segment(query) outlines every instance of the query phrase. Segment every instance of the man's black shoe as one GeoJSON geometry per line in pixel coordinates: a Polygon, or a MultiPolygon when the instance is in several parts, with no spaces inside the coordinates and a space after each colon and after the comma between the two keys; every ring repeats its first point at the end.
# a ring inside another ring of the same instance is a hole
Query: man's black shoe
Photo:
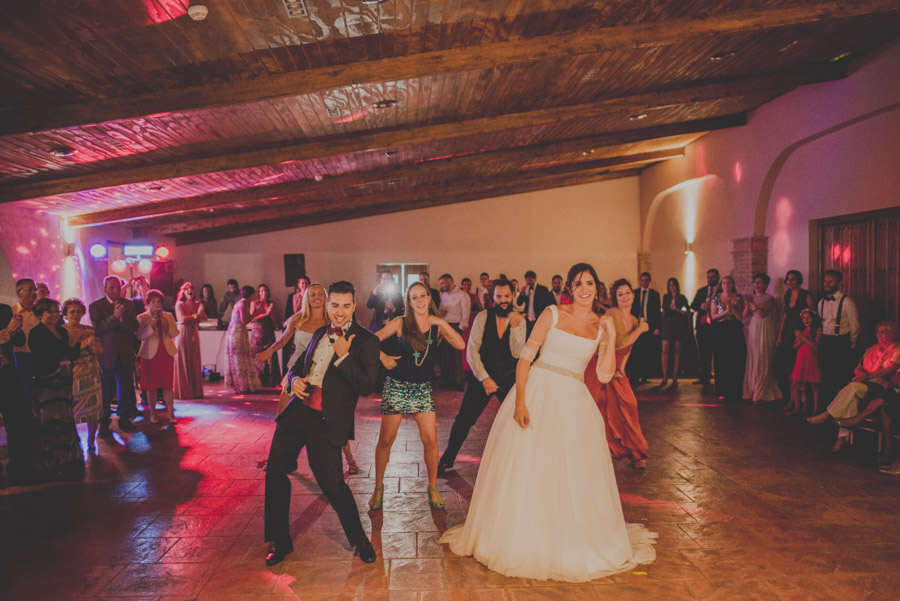
{"type": "Polygon", "coordinates": [[[373,563],[376,559],[376,553],[371,543],[364,533],[360,538],[357,545],[357,549],[360,559],[366,563],[373,563]]]}
{"type": "Polygon", "coordinates": [[[137,427],[132,423],[129,418],[120,418],[118,421],[118,428],[123,431],[128,432],[132,432],[137,431],[137,427]]]}
{"type": "Polygon", "coordinates": [[[454,462],[442,459],[443,460],[439,461],[437,472],[440,475],[453,468],[454,462]]]}
{"type": "Polygon", "coordinates": [[[293,545],[291,540],[285,543],[279,543],[275,542],[270,545],[266,555],[266,565],[271,566],[275,565],[283,561],[288,553],[293,552],[293,545]]]}

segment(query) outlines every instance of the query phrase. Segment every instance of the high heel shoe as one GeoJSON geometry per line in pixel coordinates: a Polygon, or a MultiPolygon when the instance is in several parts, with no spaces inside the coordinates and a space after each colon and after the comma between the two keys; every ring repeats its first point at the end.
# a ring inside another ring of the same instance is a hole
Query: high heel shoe
{"type": "Polygon", "coordinates": [[[445,501],[439,491],[437,487],[428,487],[427,490],[429,498],[429,503],[433,509],[445,509],[445,501]]]}
{"type": "Polygon", "coordinates": [[[376,511],[381,510],[383,506],[383,500],[384,486],[380,487],[375,487],[375,488],[368,502],[370,509],[376,511]]]}
{"type": "Polygon", "coordinates": [[[347,471],[348,475],[355,475],[359,474],[360,470],[358,464],[354,461],[350,461],[352,462],[348,462],[348,467],[347,471]]]}

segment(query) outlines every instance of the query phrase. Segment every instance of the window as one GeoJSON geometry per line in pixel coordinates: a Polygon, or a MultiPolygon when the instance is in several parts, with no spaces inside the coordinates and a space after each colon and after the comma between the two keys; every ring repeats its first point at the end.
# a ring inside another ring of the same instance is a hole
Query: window
{"type": "Polygon", "coordinates": [[[407,287],[413,283],[419,281],[419,274],[423,272],[428,272],[428,264],[412,263],[388,263],[384,264],[379,264],[376,269],[375,280],[379,281],[381,272],[390,270],[393,275],[394,282],[400,285],[404,294],[407,287]]]}

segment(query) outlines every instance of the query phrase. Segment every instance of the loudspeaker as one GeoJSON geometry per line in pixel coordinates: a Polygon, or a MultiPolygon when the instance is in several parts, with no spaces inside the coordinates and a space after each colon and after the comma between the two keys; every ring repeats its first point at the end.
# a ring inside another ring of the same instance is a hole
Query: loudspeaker
{"type": "Polygon", "coordinates": [[[293,288],[300,277],[306,275],[304,254],[284,254],[284,263],[285,287],[293,288]]]}
{"type": "Polygon", "coordinates": [[[152,267],[149,277],[151,287],[160,290],[165,296],[174,297],[177,292],[174,282],[174,261],[165,261],[153,260],[152,267]]]}

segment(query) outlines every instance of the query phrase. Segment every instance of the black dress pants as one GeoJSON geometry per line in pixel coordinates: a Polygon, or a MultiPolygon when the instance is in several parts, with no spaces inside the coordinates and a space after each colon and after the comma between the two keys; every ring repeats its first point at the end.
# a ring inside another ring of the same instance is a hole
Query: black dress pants
{"type": "Polygon", "coordinates": [[[308,461],[317,483],[336,512],[351,546],[355,546],[361,537],[365,534],[353,496],[343,477],[343,468],[341,447],[331,443],[326,436],[324,420],[321,413],[305,406],[295,399],[278,419],[268,458],[265,482],[265,513],[264,518],[265,540],[283,543],[291,540],[289,509],[290,505],[291,485],[287,475],[297,469],[297,458],[303,447],[307,447],[308,461]]]}
{"type": "Polygon", "coordinates": [[[9,460],[8,473],[13,480],[25,478],[31,471],[31,434],[33,421],[31,403],[23,393],[20,375],[11,363],[7,363],[0,370],[0,413],[3,417],[7,439],[7,451],[9,460]]]}
{"type": "Polygon", "coordinates": [[[714,328],[711,324],[697,326],[696,333],[698,352],[700,360],[699,371],[699,378],[702,384],[707,384],[710,382],[712,371],[713,357],[716,338],[714,328]]]}
{"type": "Polygon", "coordinates": [[[467,372],[468,384],[452,427],[447,447],[440,460],[441,463],[452,464],[455,460],[461,446],[466,439],[471,428],[477,421],[494,395],[502,403],[515,383],[515,378],[495,380],[498,386],[498,390],[489,396],[485,391],[483,385],[471,372],[467,372]]]}
{"type": "Polygon", "coordinates": [[[838,391],[852,379],[854,363],[849,335],[833,336],[822,335],[818,347],[818,354],[821,377],[820,388],[820,398],[827,404],[834,398],[838,391]]]}

